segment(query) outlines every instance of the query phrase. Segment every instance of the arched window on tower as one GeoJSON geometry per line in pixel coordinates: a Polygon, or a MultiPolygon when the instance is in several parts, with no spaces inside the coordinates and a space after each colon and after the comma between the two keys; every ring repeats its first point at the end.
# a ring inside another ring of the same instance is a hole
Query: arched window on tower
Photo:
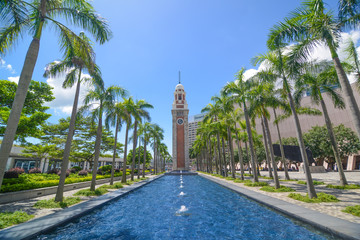
{"type": "Polygon", "coordinates": [[[178,100],[182,100],[182,95],[180,94],[178,94],[178,100]]]}

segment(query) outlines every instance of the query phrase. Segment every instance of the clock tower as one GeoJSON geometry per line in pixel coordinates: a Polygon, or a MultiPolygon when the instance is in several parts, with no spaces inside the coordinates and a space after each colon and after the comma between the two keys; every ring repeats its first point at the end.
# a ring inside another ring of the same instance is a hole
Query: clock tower
{"type": "Polygon", "coordinates": [[[179,80],[179,84],[175,88],[173,105],[172,106],[172,111],[173,137],[173,170],[189,170],[189,164],[188,133],[188,112],[189,114],[188,105],[186,99],[186,94],[183,86],[179,80]]]}

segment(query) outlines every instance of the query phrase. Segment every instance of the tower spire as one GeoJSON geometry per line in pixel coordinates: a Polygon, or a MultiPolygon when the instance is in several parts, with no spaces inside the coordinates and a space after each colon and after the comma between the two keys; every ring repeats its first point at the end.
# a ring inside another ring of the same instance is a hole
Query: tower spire
{"type": "Polygon", "coordinates": [[[179,84],[181,84],[181,71],[179,71],[179,84]]]}

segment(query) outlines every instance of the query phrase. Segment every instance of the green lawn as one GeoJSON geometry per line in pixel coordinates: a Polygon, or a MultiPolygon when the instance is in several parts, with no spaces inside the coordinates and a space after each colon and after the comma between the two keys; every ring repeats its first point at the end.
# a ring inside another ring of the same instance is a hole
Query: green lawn
{"type": "Polygon", "coordinates": [[[287,196],[294,199],[297,200],[309,203],[313,203],[328,202],[339,202],[339,200],[334,196],[329,194],[323,193],[319,192],[321,193],[317,193],[318,198],[309,198],[307,193],[305,196],[300,194],[295,193],[291,193],[287,196]]]}
{"type": "Polygon", "coordinates": [[[8,212],[0,213],[0,229],[1,229],[14,225],[25,222],[35,217],[33,216],[35,215],[30,215],[22,211],[18,211],[11,213],[12,212],[8,212]]]}
{"type": "Polygon", "coordinates": [[[47,200],[41,200],[36,202],[33,207],[41,209],[44,208],[65,208],[80,202],[82,200],[78,197],[68,197],[63,199],[63,202],[55,202],[55,198],[47,200]]]}

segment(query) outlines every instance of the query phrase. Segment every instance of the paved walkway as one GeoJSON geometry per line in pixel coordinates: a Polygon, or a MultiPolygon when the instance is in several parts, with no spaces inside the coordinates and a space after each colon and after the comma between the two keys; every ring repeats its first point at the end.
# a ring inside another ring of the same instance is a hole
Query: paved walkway
{"type": "MultiPolygon", "coordinates": [[[[261,192],[260,187],[247,187],[240,183],[236,183],[247,189],[258,192],[262,194],[270,196],[310,209],[336,217],[355,223],[360,224],[360,218],[341,211],[347,206],[360,205],[360,189],[346,190],[326,188],[326,184],[339,185],[339,176],[337,172],[330,172],[326,173],[316,173],[312,174],[313,180],[321,181],[325,182],[325,185],[316,185],[315,188],[317,192],[324,192],[335,196],[341,201],[334,203],[335,202],[327,203],[306,203],[287,197],[289,193],[288,192],[282,193],[274,193],[262,191],[261,192]]],[[[306,185],[298,184],[295,182],[282,182],[279,184],[295,189],[297,193],[307,193],[306,185]]],[[[360,171],[358,172],[344,172],[349,183],[356,184],[360,184],[360,171]]],[[[305,176],[304,173],[298,172],[289,172],[291,179],[305,180],[305,176]]],[[[273,186],[274,184],[272,180],[262,179],[260,177],[260,181],[265,181],[273,186]]],[[[284,172],[279,172],[280,179],[285,179],[284,172]]],[[[268,172],[261,171],[261,176],[268,176],[268,172]]]]}
{"type": "MultiPolygon", "coordinates": [[[[0,212],[6,212],[23,211],[29,214],[35,215],[34,219],[54,213],[62,210],[61,208],[51,209],[42,209],[34,208],[33,206],[37,201],[41,200],[45,200],[53,198],[55,198],[55,194],[51,194],[51,195],[42,196],[37,198],[29,199],[0,205],[0,212]]],[[[73,196],[73,194],[83,189],[89,189],[89,187],[85,187],[87,188],[83,188],[64,192],[64,197],[69,197],[73,196]]],[[[82,200],[80,203],[87,201],[93,198],[98,197],[96,196],[88,196],[90,197],[83,196],[79,196],[82,200]]],[[[102,184],[96,185],[96,189],[97,188],[103,185],[110,184],[108,183],[104,183],[106,184],[102,184]]],[[[152,178],[156,176],[157,175],[148,175],[145,177],[152,178]]],[[[115,191],[119,189],[108,189],[109,192],[115,191]]],[[[129,187],[129,185],[127,185],[123,184],[124,188],[129,187]]],[[[114,183],[118,182],[122,182],[120,181],[114,181],[114,183]]],[[[134,178],[137,179],[137,177],[134,178]]]]}

